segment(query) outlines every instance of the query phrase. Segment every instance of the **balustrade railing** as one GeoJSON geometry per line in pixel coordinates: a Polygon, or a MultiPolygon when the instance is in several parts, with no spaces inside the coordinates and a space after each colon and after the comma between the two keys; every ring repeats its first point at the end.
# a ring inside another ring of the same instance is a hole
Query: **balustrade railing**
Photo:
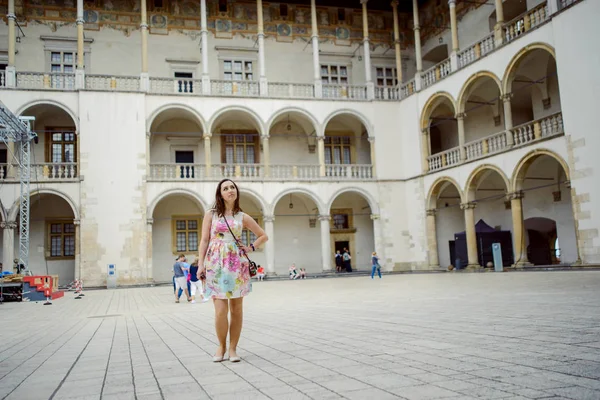
{"type": "Polygon", "coordinates": [[[121,76],[99,75],[85,75],[85,88],[89,90],[114,91],[140,91],[140,77],[132,76],[121,76]]]}
{"type": "Polygon", "coordinates": [[[163,164],[150,164],[150,178],[157,180],[164,180],[168,181],[177,180],[200,180],[205,178],[205,164],[171,163],[165,163],[163,164]]]}
{"type": "Polygon", "coordinates": [[[5,87],[6,85],[6,75],[4,70],[0,70],[0,87],[5,87]]]}
{"type": "Polygon", "coordinates": [[[366,85],[332,85],[328,84],[323,86],[322,90],[323,92],[323,98],[330,99],[342,99],[363,100],[367,100],[367,89],[366,85]]]}
{"type": "Polygon", "coordinates": [[[504,42],[507,43],[511,41],[548,20],[548,9],[546,1],[504,25],[504,42]]]}
{"type": "Polygon", "coordinates": [[[218,80],[211,80],[211,94],[217,96],[223,95],[228,96],[257,97],[260,95],[259,84],[258,82],[250,81],[240,81],[218,80]]]}
{"type": "Polygon", "coordinates": [[[397,87],[375,87],[375,99],[380,100],[400,100],[404,97],[401,96],[402,92],[402,89],[397,87]]]}
{"type": "Polygon", "coordinates": [[[533,141],[557,135],[564,133],[564,129],[562,117],[562,113],[559,112],[550,116],[526,123],[518,126],[511,129],[511,133],[513,136],[513,141],[515,146],[524,145],[533,141]]]}
{"type": "Polygon", "coordinates": [[[215,164],[211,166],[211,174],[213,178],[228,178],[245,179],[260,178],[264,177],[263,164],[215,164]]]}
{"type": "Polygon", "coordinates": [[[491,154],[498,152],[507,148],[507,133],[503,131],[481,139],[465,144],[465,155],[467,160],[472,160],[491,154]]]}
{"type": "Polygon", "coordinates": [[[46,181],[59,180],[75,180],[78,176],[78,168],[77,163],[42,163],[38,164],[31,164],[31,179],[34,180],[46,181]]]}
{"type": "Polygon", "coordinates": [[[495,49],[495,39],[493,33],[483,39],[468,47],[462,51],[458,55],[458,65],[460,69],[476,61],[480,58],[494,51],[495,49]]]}
{"type": "Polygon", "coordinates": [[[571,5],[580,1],[582,0],[560,0],[559,3],[559,9],[561,10],[571,5]]]}
{"type": "Polygon", "coordinates": [[[325,164],[325,174],[327,178],[332,179],[357,179],[355,180],[371,179],[373,178],[372,169],[372,165],[367,165],[349,164],[345,165],[331,164],[325,164]]]}
{"type": "Polygon", "coordinates": [[[428,158],[429,171],[434,171],[442,169],[460,163],[460,147],[456,147],[430,156],[428,158]]]}
{"type": "Polygon", "coordinates": [[[57,73],[47,73],[49,74],[33,72],[17,72],[17,88],[34,89],[46,89],[69,90],[75,90],[75,74],[57,73]]]}
{"type": "Polygon", "coordinates": [[[290,164],[282,165],[276,164],[274,165],[270,165],[270,177],[275,180],[279,179],[300,180],[308,180],[319,179],[320,175],[320,165],[288,165],[290,164]]]}
{"type": "Polygon", "coordinates": [[[284,83],[274,82],[268,82],[268,89],[269,97],[290,98],[314,98],[314,85],[312,84],[284,83]]]}
{"type": "Polygon", "coordinates": [[[421,76],[423,87],[424,88],[428,87],[439,81],[444,78],[452,72],[450,58],[443,61],[425,71],[421,76]]]}
{"type": "Polygon", "coordinates": [[[185,94],[202,95],[202,84],[200,79],[182,78],[150,78],[150,93],[161,94],[185,94]]]}

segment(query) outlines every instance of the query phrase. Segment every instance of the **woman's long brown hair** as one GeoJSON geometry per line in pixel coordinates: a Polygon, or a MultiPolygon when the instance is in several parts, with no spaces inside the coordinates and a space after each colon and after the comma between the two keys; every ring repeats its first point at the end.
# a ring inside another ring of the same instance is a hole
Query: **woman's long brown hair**
{"type": "Polygon", "coordinates": [[[218,217],[223,217],[226,210],[225,203],[221,193],[221,187],[223,183],[228,182],[232,182],[236,190],[237,195],[232,212],[235,216],[238,212],[242,211],[239,204],[240,196],[239,189],[237,185],[233,180],[229,179],[224,179],[219,182],[216,190],[215,201],[213,208],[216,212],[218,217]]]}

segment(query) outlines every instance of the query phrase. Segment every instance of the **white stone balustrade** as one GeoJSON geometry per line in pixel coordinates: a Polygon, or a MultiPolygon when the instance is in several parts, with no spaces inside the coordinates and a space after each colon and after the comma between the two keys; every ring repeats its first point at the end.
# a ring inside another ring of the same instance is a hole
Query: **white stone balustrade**
{"type": "Polygon", "coordinates": [[[562,113],[557,113],[550,116],[520,125],[511,129],[515,146],[521,146],[537,140],[563,134],[564,130],[562,118],[562,113]]]}
{"type": "Polygon", "coordinates": [[[325,174],[328,179],[355,180],[373,179],[372,169],[372,165],[368,165],[348,164],[344,165],[332,164],[326,164],[325,167],[325,174]]]}
{"type": "Polygon", "coordinates": [[[45,89],[68,90],[75,90],[75,74],[55,73],[47,73],[49,74],[33,72],[17,72],[17,88],[34,89],[45,89]]]}
{"type": "Polygon", "coordinates": [[[400,89],[401,100],[413,94],[416,90],[415,81],[416,80],[412,79],[402,85],[400,89]]]}
{"type": "Polygon", "coordinates": [[[580,1],[582,0],[560,0],[559,5],[559,7],[561,10],[571,5],[580,1]]]}
{"type": "Polygon", "coordinates": [[[275,180],[279,179],[286,180],[312,180],[319,179],[320,175],[320,165],[283,165],[277,164],[275,165],[270,165],[270,171],[271,175],[270,178],[275,180]]]}
{"type": "Polygon", "coordinates": [[[465,154],[467,160],[473,160],[491,154],[498,152],[507,148],[507,133],[503,131],[481,139],[465,144],[465,154]]]}
{"type": "Polygon", "coordinates": [[[535,28],[548,20],[548,9],[546,1],[509,22],[504,25],[504,42],[507,43],[513,40],[532,29],[535,28]]]}
{"type": "Polygon", "coordinates": [[[136,76],[121,76],[99,75],[85,75],[85,88],[89,90],[112,91],[140,91],[140,78],[136,76]]]}
{"type": "Polygon", "coordinates": [[[0,72],[0,87],[5,87],[6,85],[6,77],[5,72],[6,71],[2,70],[0,72]]]}
{"type": "Polygon", "coordinates": [[[150,78],[150,93],[159,94],[177,94],[202,95],[202,82],[200,79],[182,78],[150,78]]]}
{"type": "Polygon", "coordinates": [[[400,88],[396,87],[375,87],[375,99],[384,101],[388,100],[395,101],[399,100],[402,98],[401,94],[402,92],[400,88]]]}
{"type": "Polygon", "coordinates": [[[187,164],[165,163],[163,164],[151,164],[150,169],[150,178],[156,180],[174,181],[175,180],[200,180],[205,178],[205,164],[187,164]]]}
{"type": "Polygon", "coordinates": [[[257,97],[260,95],[259,83],[252,81],[240,81],[218,80],[211,80],[211,94],[217,96],[223,95],[226,96],[257,97]]]}
{"type": "Polygon", "coordinates": [[[366,85],[332,85],[328,84],[323,86],[323,98],[330,99],[339,99],[362,100],[367,100],[367,89],[366,85]]]}
{"type": "Polygon", "coordinates": [[[268,87],[269,97],[282,98],[314,98],[314,85],[312,84],[286,83],[274,82],[269,82],[268,87]]]}
{"type": "Polygon", "coordinates": [[[42,163],[38,164],[31,164],[31,181],[42,181],[65,180],[76,180],[78,177],[78,167],[76,163],[42,163]]]}
{"type": "Polygon", "coordinates": [[[494,51],[495,49],[495,44],[494,35],[493,33],[480,40],[472,45],[467,47],[462,51],[458,55],[458,63],[460,69],[476,61],[482,57],[494,51]]]}
{"type": "Polygon", "coordinates": [[[424,88],[428,87],[441,80],[452,72],[450,59],[447,59],[424,71],[421,76],[423,87],[424,88]]]}
{"type": "Polygon", "coordinates": [[[8,164],[0,164],[0,180],[3,180],[7,178],[8,168],[8,164]]]}
{"type": "Polygon", "coordinates": [[[429,171],[434,171],[438,170],[455,165],[460,163],[460,147],[456,147],[430,156],[428,158],[429,171]]]}

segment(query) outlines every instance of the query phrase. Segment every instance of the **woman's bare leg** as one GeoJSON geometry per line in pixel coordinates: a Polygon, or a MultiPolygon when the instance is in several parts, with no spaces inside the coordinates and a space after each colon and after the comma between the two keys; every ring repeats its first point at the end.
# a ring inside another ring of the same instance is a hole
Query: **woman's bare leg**
{"type": "Polygon", "coordinates": [[[219,347],[215,355],[217,357],[223,356],[226,351],[226,343],[228,330],[229,326],[228,321],[228,299],[214,299],[215,315],[215,327],[217,336],[219,343],[219,347]]]}
{"type": "Polygon", "coordinates": [[[229,329],[230,336],[230,340],[229,353],[230,357],[237,357],[237,347],[240,337],[242,328],[243,320],[243,297],[234,299],[230,299],[230,305],[231,321],[229,329]]]}

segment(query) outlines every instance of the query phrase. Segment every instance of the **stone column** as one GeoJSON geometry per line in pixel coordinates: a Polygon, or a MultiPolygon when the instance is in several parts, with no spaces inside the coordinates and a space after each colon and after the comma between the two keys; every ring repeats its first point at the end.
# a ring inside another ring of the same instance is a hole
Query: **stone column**
{"type": "Polygon", "coordinates": [[[320,215],[319,217],[321,233],[322,255],[323,272],[331,271],[331,262],[332,256],[331,249],[330,226],[330,215],[320,215]]]}
{"type": "Polygon", "coordinates": [[[361,0],[362,7],[363,27],[363,45],[365,65],[365,74],[367,90],[367,98],[370,100],[374,99],[374,84],[372,80],[371,62],[370,51],[370,45],[368,25],[368,17],[367,4],[368,0],[361,0]]]}
{"type": "Polygon", "coordinates": [[[205,176],[210,178],[211,174],[212,163],[211,160],[211,134],[206,134],[203,136],[204,140],[205,164],[205,176]]]}
{"type": "Polygon", "coordinates": [[[431,268],[439,269],[439,262],[437,245],[436,222],[436,209],[427,209],[426,212],[426,222],[428,250],[428,254],[429,264],[431,268]]]}
{"type": "Polygon", "coordinates": [[[153,218],[147,218],[146,241],[146,275],[148,284],[154,282],[153,277],[153,218]]]}
{"type": "Polygon", "coordinates": [[[398,86],[399,88],[402,84],[403,79],[402,74],[401,47],[399,27],[398,13],[397,9],[399,4],[399,0],[393,0],[391,3],[393,10],[393,15],[395,46],[396,69],[397,73],[398,86]]]}
{"type": "Polygon", "coordinates": [[[83,279],[83,274],[81,268],[81,249],[80,226],[80,219],[73,219],[74,228],[75,232],[74,231],[75,241],[75,273],[74,275],[75,279],[83,279]]]}
{"type": "Polygon", "coordinates": [[[325,177],[326,173],[325,162],[325,154],[324,141],[325,137],[323,136],[317,136],[317,146],[319,163],[320,167],[320,171],[319,176],[324,177],[325,177]]]}
{"type": "Polygon", "coordinates": [[[514,146],[514,140],[512,132],[513,124],[511,104],[511,100],[512,94],[506,94],[502,96],[503,105],[503,109],[505,124],[506,138],[508,146],[514,146]]]}
{"type": "MultiPolygon", "coordinates": [[[[147,133],[146,131],[146,181],[151,178],[151,164],[150,166],[151,159],[150,155],[151,145],[152,133],[148,131],[147,133]]],[[[79,140],[77,143],[79,144],[79,140]]]]}
{"type": "Polygon", "coordinates": [[[146,0],[141,0],[140,11],[141,9],[141,16],[140,25],[141,33],[142,55],[142,68],[140,79],[140,89],[146,92],[150,90],[150,86],[148,70],[148,57],[147,50],[148,34],[147,13],[147,9],[146,0]]]}
{"type": "Polygon", "coordinates": [[[83,0],[77,0],[77,17],[76,21],[77,29],[77,55],[76,78],[76,89],[85,89],[84,55],[84,7],[83,0]]]}
{"type": "Polygon", "coordinates": [[[5,271],[13,271],[15,252],[14,238],[15,236],[15,230],[17,227],[17,223],[14,221],[0,222],[0,226],[3,230],[3,267],[5,271]]]}
{"type": "Polygon", "coordinates": [[[503,29],[502,29],[504,22],[504,17],[502,0],[495,0],[496,16],[497,21],[495,25],[494,30],[495,42],[496,46],[500,46],[503,42],[503,29]]]}
{"type": "Polygon", "coordinates": [[[201,42],[202,50],[201,48],[202,64],[202,93],[207,95],[211,93],[211,88],[208,65],[208,36],[207,19],[207,15],[206,0],[201,0],[201,42]]]}
{"type": "Polygon", "coordinates": [[[373,222],[374,240],[374,250],[379,257],[380,263],[385,270],[386,268],[386,261],[384,248],[383,243],[381,224],[381,219],[379,214],[371,214],[370,218],[373,222]]]}
{"type": "Polygon", "coordinates": [[[421,142],[422,159],[422,163],[423,171],[425,172],[429,171],[429,156],[431,155],[430,146],[429,127],[422,129],[421,142]]]}
{"type": "Polygon", "coordinates": [[[263,150],[263,159],[264,177],[270,177],[270,160],[269,139],[270,135],[261,135],[263,150]]]}
{"type": "Polygon", "coordinates": [[[275,266],[275,244],[274,223],[275,217],[271,215],[264,215],[263,218],[265,228],[265,232],[269,239],[265,244],[266,260],[267,266],[266,264],[267,275],[276,275],[275,266]]]}
{"type": "Polygon", "coordinates": [[[268,88],[266,74],[265,50],[264,45],[264,38],[263,15],[262,0],[257,0],[257,12],[258,34],[258,42],[259,50],[258,48],[259,58],[259,88],[261,96],[268,96],[268,88]]]}
{"type": "Polygon", "coordinates": [[[449,0],[448,2],[450,10],[450,16],[452,39],[452,51],[450,56],[451,62],[451,70],[454,71],[458,70],[458,59],[459,45],[457,25],[456,4],[456,0],[449,0]]]}
{"type": "Polygon", "coordinates": [[[420,27],[419,20],[418,5],[417,0],[413,0],[413,19],[415,42],[415,47],[416,67],[417,69],[415,77],[415,90],[421,90],[421,74],[423,70],[422,63],[421,48],[420,27]]]}
{"type": "Polygon", "coordinates": [[[5,80],[6,78],[5,85],[8,87],[16,87],[16,70],[15,66],[16,44],[16,35],[15,26],[16,22],[15,7],[15,0],[8,0],[8,12],[7,16],[8,22],[8,65],[5,71],[6,75],[5,80]]]}
{"type": "Polygon", "coordinates": [[[373,137],[369,137],[368,140],[370,144],[370,153],[372,169],[372,176],[375,178],[377,176],[376,169],[376,159],[375,142],[375,138],[373,137]]]}
{"type": "Polygon", "coordinates": [[[456,115],[458,128],[458,132],[460,151],[460,156],[461,162],[462,162],[466,161],[465,144],[465,134],[464,119],[467,115],[464,113],[460,113],[456,115]]]}
{"type": "Polygon", "coordinates": [[[522,200],[524,196],[523,192],[519,191],[519,192],[512,193],[508,196],[511,202],[511,209],[513,228],[513,243],[515,260],[514,261],[514,267],[521,267],[529,264],[527,254],[525,242],[525,236],[522,206],[522,200]]]}
{"type": "Polygon", "coordinates": [[[316,98],[322,98],[322,86],[320,66],[319,57],[319,45],[318,26],[317,21],[316,0],[311,0],[311,36],[313,56],[314,82],[314,94],[316,98]]]}
{"type": "Polygon", "coordinates": [[[480,268],[478,259],[477,240],[475,228],[474,214],[474,210],[476,206],[476,203],[470,202],[461,204],[461,209],[464,210],[465,225],[466,231],[466,236],[468,259],[468,263],[467,268],[472,269],[476,269],[480,268]]]}

